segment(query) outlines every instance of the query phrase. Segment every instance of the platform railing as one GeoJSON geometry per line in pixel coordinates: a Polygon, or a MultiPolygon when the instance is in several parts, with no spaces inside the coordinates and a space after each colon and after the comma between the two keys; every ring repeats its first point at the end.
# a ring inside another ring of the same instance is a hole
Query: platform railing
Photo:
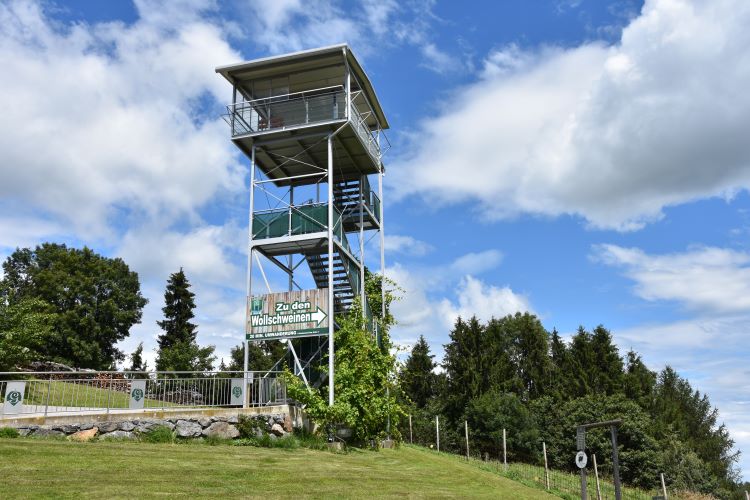
{"type": "Polygon", "coordinates": [[[195,408],[230,407],[243,407],[245,397],[249,407],[289,404],[285,386],[279,372],[264,372],[221,371],[199,372],[149,371],[142,372],[126,371],[53,371],[49,372],[0,372],[0,418],[10,418],[22,416],[49,416],[75,413],[92,414],[106,414],[139,410],[175,410],[195,408]]]}

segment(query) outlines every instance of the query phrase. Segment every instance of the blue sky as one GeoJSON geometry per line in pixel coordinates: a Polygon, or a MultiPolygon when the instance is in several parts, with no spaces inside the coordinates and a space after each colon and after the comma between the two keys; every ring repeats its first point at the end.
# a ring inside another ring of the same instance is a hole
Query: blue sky
{"type": "MultiPolygon", "coordinates": [[[[214,344],[222,356],[242,338],[248,162],[232,147],[226,127],[218,117],[231,94],[213,67],[243,60],[342,42],[350,43],[373,82],[392,126],[385,184],[387,271],[408,293],[397,306],[396,340],[406,347],[423,333],[439,357],[455,316],[475,313],[484,319],[526,309],[538,313],[546,327],[570,334],[579,326],[606,325],[623,352],[633,347],[655,371],[670,363],[716,403],[740,449],[750,450],[750,379],[748,337],[750,318],[750,140],[750,100],[745,87],[750,78],[750,6],[740,0],[691,1],[568,0],[491,2],[283,0],[213,2],[143,0],[132,2],[0,2],[0,105],[4,118],[0,122],[0,258],[18,247],[51,240],[92,247],[105,254],[121,256],[140,274],[150,305],[123,348],[130,352],[140,340],[153,350],[166,276],[183,265],[198,292],[199,341],[214,344]]],[[[740,462],[746,478],[750,475],[750,453],[740,462]]]]}

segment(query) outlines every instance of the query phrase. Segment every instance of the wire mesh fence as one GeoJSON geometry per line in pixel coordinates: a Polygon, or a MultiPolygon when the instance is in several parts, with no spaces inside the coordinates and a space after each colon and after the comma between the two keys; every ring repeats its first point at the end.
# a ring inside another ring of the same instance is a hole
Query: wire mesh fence
{"type": "Polygon", "coordinates": [[[184,372],[80,372],[0,372],[0,416],[49,415],[88,412],[99,413],[138,408],[146,410],[217,407],[263,406],[287,403],[286,387],[278,372],[237,372],[223,371],[192,373],[184,372]]]}
{"type": "MultiPolygon", "coordinates": [[[[542,441],[538,442],[538,453],[515,450],[512,445],[515,435],[515,429],[498,429],[496,446],[490,451],[481,451],[471,437],[471,427],[462,421],[459,429],[453,429],[444,418],[409,415],[400,424],[401,432],[405,442],[443,452],[461,456],[465,459],[476,463],[479,467],[539,489],[543,489],[564,498],[581,498],[582,482],[580,471],[574,464],[574,456],[560,457],[558,451],[550,451],[542,441]],[[561,463],[560,458],[567,458],[571,466],[569,470],[560,470],[544,464],[561,463]],[[503,436],[507,432],[507,443],[503,443],[503,436]],[[469,435],[468,452],[466,434],[469,435]]],[[[586,486],[588,498],[601,500],[616,499],[615,488],[612,472],[611,456],[596,456],[597,466],[595,471],[593,463],[593,456],[589,453],[586,468],[586,486]]],[[[663,493],[660,482],[660,470],[653,472],[653,486],[645,489],[623,483],[621,487],[621,498],[628,500],[649,500],[662,497],[663,493]]],[[[575,430],[571,429],[571,440],[575,442],[575,430]]],[[[667,492],[670,498],[679,498],[674,496],[667,492]]]]}

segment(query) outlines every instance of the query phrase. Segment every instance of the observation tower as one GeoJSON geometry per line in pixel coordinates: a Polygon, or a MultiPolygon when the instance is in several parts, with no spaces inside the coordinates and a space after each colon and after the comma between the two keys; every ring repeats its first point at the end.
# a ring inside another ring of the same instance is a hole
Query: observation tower
{"type": "MultiPolygon", "coordinates": [[[[370,81],[351,49],[343,44],[219,67],[215,70],[232,85],[232,101],[224,118],[231,128],[231,140],[250,160],[250,193],[245,354],[245,372],[255,367],[248,367],[248,343],[278,339],[287,343],[287,356],[282,361],[311,388],[328,384],[330,405],[334,400],[334,333],[337,327],[336,316],[350,309],[358,297],[362,305],[363,322],[374,337],[378,338],[378,323],[373,320],[365,291],[365,256],[369,241],[379,237],[380,270],[384,269],[382,182],[384,171],[382,157],[389,145],[383,132],[389,125],[370,81]],[[328,373],[316,369],[328,352],[328,373]]],[[[384,308],[384,285],[380,305],[384,308]]]]}

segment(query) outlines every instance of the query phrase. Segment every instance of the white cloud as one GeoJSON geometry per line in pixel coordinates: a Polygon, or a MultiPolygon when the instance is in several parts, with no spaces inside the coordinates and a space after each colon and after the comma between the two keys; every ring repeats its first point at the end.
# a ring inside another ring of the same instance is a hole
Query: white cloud
{"type": "Polygon", "coordinates": [[[523,52],[513,45],[489,54],[481,78],[474,84],[456,89],[437,115],[424,120],[415,133],[412,151],[391,166],[394,179],[390,184],[400,196],[417,193],[448,203],[473,200],[484,217],[496,219],[523,213],[547,215],[575,214],[584,217],[591,226],[629,230],[661,217],[663,207],[712,196],[730,196],[738,190],[750,188],[750,145],[744,132],[750,128],[750,97],[745,88],[750,76],[750,4],[740,0],[719,0],[712,2],[690,2],[686,0],[647,0],[640,15],[623,29],[621,41],[613,47],[591,42],[574,48],[546,48],[523,52]],[[464,165],[469,175],[456,175],[456,165],[464,165]]]}
{"type": "Polygon", "coordinates": [[[463,255],[455,260],[450,266],[452,270],[460,274],[465,275],[473,274],[474,275],[483,273],[496,267],[502,262],[503,254],[497,250],[491,249],[480,252],[471,252],[463,255]]]}
{"type": "Polygon", "coordinates": [[[637,248],[625,248],[614,245],[600,245],[595,248],[595,257],[606,264],[624,268],[625,274],[636,283],[634,291],[636,295],[648,301],[669,300],[677,301],[692,309],[725,313],[750,312],[750,254],[728,249],[712,247],[695,247],[685,252],[661,255],[650,255],[637,248]]]}
{"type": "Polygon", "coordinates": [[[474,316],[483,321],[493,318],[499,318],[518,312],[533,312],[527,297],[515,293],[508,286],[500,287],[489,285],[471,276],[467,275],[460,281],[456,290],[457,304],[445,298],[441,303],[445,324],[452,326],[456,319],[460,317],[465,319],[474,316]]]}
{"type": "Polygon", "coordinates": [[[423,256],[431,252],[434,248],[432,245],[407,235],[389,235],[391,234],[385,236],[385,250],[389,253],[399,253],[416,256],[423,256]]]}
{"type": "Polygon", "coordinates": [[[3,95],[3,119],[0,123],[0,162],[3,180],[0,195],[6,200],[44,210],[89,238],[109,235],[108,219],[124,213],[138,212],[169,220],[184,214],[190,215],[220,190],[235,191],[243,179],[225,127],[218,116],[217,104],[228,95],[226,87],[212,70],[216,61],[241,59],[223,38],[220,27],[197,19],[200,9],[190,11],[191,3],[181,2],[176,25],[164,26],[165,19],[153,11],[161,9],[146,2],[139,4],[141,18],[130,26],[119,23],[59,25],[47,18],[39,5],[31,1],[0,4],[0,89],[3,95]],[[201,110],[213,106],[217,111],[206,117],[201,110]]]}

